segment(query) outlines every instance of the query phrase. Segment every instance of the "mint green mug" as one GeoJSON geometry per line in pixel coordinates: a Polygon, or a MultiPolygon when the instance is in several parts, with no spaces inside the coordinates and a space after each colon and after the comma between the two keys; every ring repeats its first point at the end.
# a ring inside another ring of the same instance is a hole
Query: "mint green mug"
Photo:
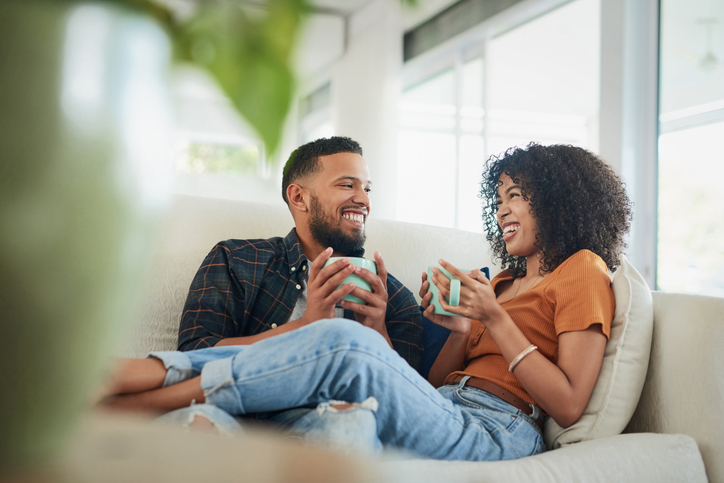
{"type": "MultiPolygon", "coordinates": [[[[427,270],[427,279],[429,282],[429,287],[428,291],[433,293],[431,302],[435,314],[458,317],[464,317],[461,315],[457,315],[443,309],[441,306],[438,295],[440,291],[432,281],[432,268],[436,268],[451,281],[450,292],[450,298],[444,298],[448,305],[453,306],[459,306],[460,290],[460,280],[456,279],[445,269],[439,266],[429,266],[427,270]]],[[[490,279],[489,267],[484,267],[479,270],[489,279],[490,279]]],[[[458,269],[464,273],[468,274],[473,270],[465,269],[458,269]]]]}
{"type": "MultiPolygon", "coordinates": [[[[434,313],[436,314],[460,317],[460,315],[454,314],[443,309],[439,300],[439,290],[432,280],[433,273],[432,269],[436,268],[451,281],[450,290],[450,298],[444,298],[448,305],[455,306],[459,306],[460,288],[460,280],[456,279],[445,269],[439,266],[429,266],[427,269],[427,279],[429,282],[429,287],[428,291],[432,293],[432,298],[430,302],[433,306],[434,313]]],[[[469,270],[461,270],[464,272],[469,272],[469,270]]]]}
{"type": "MultiPolygon", "coordinates": [[[[377,275],[376,261],[360,257],[330,257],[325,264],[325,267],[341,259],[346,258],[355,266],[368,270],[377,275]]],[[[365,280],[353,272],[337,287],[338,289],[344,284],[353,283],[357,286],[372,293],[371,285],[365,280]]],[[[351,294],[348,294],[341,299],[344,300],[366,305],[367,302],[351,294]]]]}

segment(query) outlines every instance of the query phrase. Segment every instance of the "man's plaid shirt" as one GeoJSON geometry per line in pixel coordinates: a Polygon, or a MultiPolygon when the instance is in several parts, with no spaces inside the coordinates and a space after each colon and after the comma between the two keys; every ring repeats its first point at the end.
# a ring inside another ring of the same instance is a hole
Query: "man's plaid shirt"
{"type": "MultiPolygon", "coordinates": [[[[302,282],[306,277],[308,262],[302,251],[294,228],[285,238],[277,237],[267,239],[229,240],[218,243],[206,257],[192,282],[180,322],[178,348],[182,351],[214,346],[223,338],[253,335],[286,323],[303,288],[302,282]]],[[[385,319],[388,333],[394,348],[412,367],[419,371],[423,359],[422,325],[420,310],[412,293],[395,278],[387,274],[388,303],[385,319]]],[[[345,309],[343,317],[354,320],[354,312],[345,309]]]]}

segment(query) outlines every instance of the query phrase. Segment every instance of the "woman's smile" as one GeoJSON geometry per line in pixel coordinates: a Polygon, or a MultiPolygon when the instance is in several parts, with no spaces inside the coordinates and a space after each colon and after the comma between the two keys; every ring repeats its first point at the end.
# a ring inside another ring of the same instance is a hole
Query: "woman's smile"
{"type": "Polygon", "coordinates": [[[538,231],[537,221],[532,213],[529,197],[523,195],[523,189],[519,181],[503,173],[499,178],[498,199],[498,222],[502,232],[507,251],[512,255],[527,257],[538,253],[536,242],[538,231]]]}

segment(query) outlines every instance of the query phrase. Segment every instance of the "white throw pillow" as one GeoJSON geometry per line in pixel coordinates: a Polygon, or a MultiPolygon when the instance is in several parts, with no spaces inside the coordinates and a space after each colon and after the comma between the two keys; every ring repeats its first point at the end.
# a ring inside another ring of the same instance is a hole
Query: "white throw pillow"
{"type": "Polygon", "coordinates": [[[625,256],[621,255],[621,264],[613,278],[612,285],[616,306],[609,339],[607,343],[600,373],[589,402],[580,419],[574,424],[565,429],[560,427],[552,418],[547,418],[544,428],[544,438],[549,449],[554,449],[567,444],[620,434],[628,423],[639,401],[648,366],[652,341],[653,321],[653,306],[651,292],[643,278],[628,261],[625,256]]]}

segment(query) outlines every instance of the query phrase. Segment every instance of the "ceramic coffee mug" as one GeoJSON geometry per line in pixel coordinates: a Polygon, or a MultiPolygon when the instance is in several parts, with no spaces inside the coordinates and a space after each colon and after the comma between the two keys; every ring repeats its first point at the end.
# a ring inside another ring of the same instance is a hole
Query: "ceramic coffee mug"
{"type": "MultiPolygon", "coordinates": [[[[452,277],[452,275],[445,269],[439,266],[429,266],[427,269],[427,279],[429,282],[429,287],[428,291],[432,293],[431,303],[435,314],[454,316],[459,316],[447,311],[442,308],[439,299],[439,290],[432,280],[433,274],[432,268],[437,268],[439,272],[449,279],[451,283],[450,288],[450,297],[444,299],[450,306],[458,306],[459,302],[460,288],[460,281],[452,277]]],[[[463,270],[467,272],[469,270],[463,270]]]]}
{"type": "MultiPolygon", "coordinates": [[[[359,257],[330,257],[327,261],[324,266],[327,266],[335,262],[344,258],[348,258],[351,263],[356,266],[370,271],[375,274],[377,274],[377,269],[375,261],[359,257]]],[[[352,273],[336,288],[340,288],[344,284],[353,283],[358,287],[371,292],[372,290],[371,285],[365,280],[354,273],[352,273]]],[[[347,294],[342,300],[363,304],[367,304],[365,301],[351,294],[347,294]]]]}
{"type": "MultiPolygon", "coordinates": [[[[450,292],[450,298],[445,298],[445,301],[452,306],[458,306],[460,293],[460,281],[456,279],[446,270],[439,266],[429,266],[427,270],[427,279],[430,283],[428,291],[433,293],[431,301],[435,315],[436,314],[459,317],[461,316],[447,311],[442,308],[438,297],[439,291],[437,287],[432,281],[432,267],[436,268],[451,281],[450,292]]],[[[489,272],[487,267],[480,270],[489,278],[489,272]]],[[[464,269],[460,269],[463,273],[468,273],[472,270],[464,269]]]]}

